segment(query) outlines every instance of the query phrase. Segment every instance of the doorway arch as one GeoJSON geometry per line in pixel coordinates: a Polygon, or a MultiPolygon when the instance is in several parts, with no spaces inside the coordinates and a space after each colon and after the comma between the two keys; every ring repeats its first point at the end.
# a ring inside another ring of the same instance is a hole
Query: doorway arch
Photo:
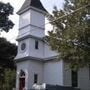
{"type": "Polygon", "coordinates": [[[25,72],[22,70],[20,70],[19,77],[19,90],[23,90],[25,87],[25,72]]]}

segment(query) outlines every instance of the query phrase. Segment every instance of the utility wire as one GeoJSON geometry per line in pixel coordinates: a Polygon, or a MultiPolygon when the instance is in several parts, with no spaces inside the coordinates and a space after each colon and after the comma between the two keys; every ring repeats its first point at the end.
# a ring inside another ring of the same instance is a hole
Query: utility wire
{"type": "Polygon", "coordinates": [[[52,22],[56,21],[63,18],[76,12],[89,6],[90,6],[90,4],[88,5],[86,5],[79,8],[70,13],[57,18],[57,19],[51,21],[45,24],[45,25],[52,22]]]}

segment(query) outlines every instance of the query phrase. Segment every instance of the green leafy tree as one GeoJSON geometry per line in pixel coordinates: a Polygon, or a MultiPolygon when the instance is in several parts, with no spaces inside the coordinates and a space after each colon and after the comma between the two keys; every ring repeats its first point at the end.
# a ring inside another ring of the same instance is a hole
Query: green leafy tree
{"type": "MultiPolygon", "coordinates": [[[[17,50],[17,46],[14,44],[12,44],[9,42],[4,38],[0,38],[0,90],[6,90],[5,86],[6,88],[5,84],[6,86],[6,82],[4,81],[9,80],[9,81],[7,82],[12,82],[12,84],[9,85],[12,85],[15,81],[13,82],[12,81],[12,77],[15,78],[14,76],[8,78],[10,79],[8,79],[7,75],[9,75],[9,77],[12,73],[13,75],[13,73],[15,70],[16,66],[14,60],[13,60],[16,55],[17,50]],[[11,73],[11,74],[9,73],[10,71],[11,73]]],[[[11,90],[13,89],[8,89],[11,90]]],[[[11,87],[13,86],[9,86],[11,87]]]]}
{"type": "Polygon", "coordinates": [[[14,89],[16,82],[15,84],[16,78],[16,71],[15,70],[7,69],[5,71],[5,77],[4,75],[5,79],[4,77],[4,82],[3,86],[4,90],[12,90],[13,87],[14,89]]]}
{"type": "Polygon", "coordinates": [[[48,33],[50,35],[47,38],[48,41],[52,49],[58,51],[59,55],[59,57],[63,59],[66,62],[70,64],[70,68],[75,69],[77,69],[81,67],[88,66],[90,63],[90,0],[65,0],[65,2],[63,10],[58,10],[56,6],[55,9],[54,7],[53,14],[48,17],[50,18],[48,18],[51,23],[54,27],[54,29],[48,33]]]}
{"type": "MultiPolygon", "coordinates": [[[[16,74],[14,72],[15,68],[15,64],[14,60],[13,60],[16,54],[17,50],[17,46],[14,44],[12,44],[9,42],[4,38],[0,38],[0,90],[13,90],[11,88],[15,82],[15,81],[12,80],[15,78],[13,74],[16,74]],[[10,85],[7,86],[6,83],[7,85],[7,81],[10,85]],[[9,88],[6,88],[7,87],[9,88]]],[[[9,32],[9,30],[13,28],[14,24],[9,18],[9,16],[13,14],[13,7],[9,4],[11,3],[6,3],[6,4],[0,1],[0,34],[2,31],[9,32]]]]}
{"type": "Polygon", "coordinates": [[[4,38],[0,38],[0,66],[4,68],[11,68],[11,69],[15,68],[15,64],[13,60],[17,52],[17,46],[14,44],[12,44],[4,38]]]}
{"type": "Polygon", "coordinates": [[[13,7],[9,4],[11,3],[4,4],[6,3],[0,2],[0,31],[4,31],[7,32],[11,29],[13,28],[14,24],[13,23],[9,18],[9,16],[13,14],[13,7]]]}

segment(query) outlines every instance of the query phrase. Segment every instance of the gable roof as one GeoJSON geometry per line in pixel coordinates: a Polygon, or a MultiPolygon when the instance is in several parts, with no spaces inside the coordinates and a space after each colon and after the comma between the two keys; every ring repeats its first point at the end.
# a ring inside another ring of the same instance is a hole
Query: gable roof
{"type": "Polygon", "coordinates": [[[41,3],[40,0],[25,0],[24,4],[22,6],[18,12],[16,13],[19,14],[24,11],[30,8],[31,7],[33,7],[41,10],[45,12],[48,12],[46,10],[41,3]]]}

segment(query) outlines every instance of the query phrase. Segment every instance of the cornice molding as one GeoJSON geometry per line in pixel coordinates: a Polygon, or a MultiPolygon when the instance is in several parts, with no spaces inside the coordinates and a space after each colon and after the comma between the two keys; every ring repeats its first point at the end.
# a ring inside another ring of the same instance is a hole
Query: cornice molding
{"type": "Polygon", "coordinates": [[[18,15],[20,15],[31,9],[37,12],[41,13],[45,15],[47,15],[47,12],[44,11],[31,6],[30,6],[26,8],[21,11],[17,12],[18,15]]]}
{"type": "Polygon", "coordinates": [[[46,58],[40,58],[29,56],[28,57],[16,58],[14,59],[16,63],[25,61],[34,60],[39,62],[43,62],[44,63],[48,61],[57,60],[57,56],[54,56],[46,58]]]}
{"type": "Polygon", "coordinates": [[[20,41],[24,40],[28,38],[33,38],[44,42],[44,40],[42,36],[41,38],[33,35],[28,34],[28,35],[21,37],[19,37],[15,40],[20,41]]]}
{"type": "Polygon", "coordinates": [[[38,26],[37,26],[30,24],[27,25],[20,28],[18,29],[20,30],[24,29],[30,26],[40,29],[41,29],[45,30],[46,29],[38,26]]]}

